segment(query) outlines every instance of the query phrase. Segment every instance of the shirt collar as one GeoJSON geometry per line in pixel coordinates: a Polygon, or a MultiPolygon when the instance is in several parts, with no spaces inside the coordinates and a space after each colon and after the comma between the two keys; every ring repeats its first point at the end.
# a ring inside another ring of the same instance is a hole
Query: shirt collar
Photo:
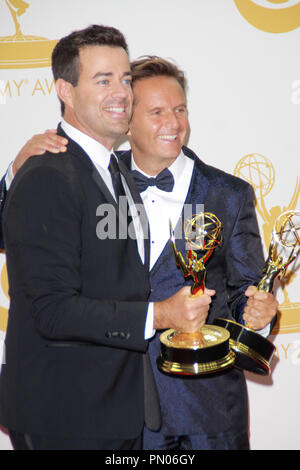
{"type": "Polygon", "coordinates": [[[63,119],[61,123],[62,128],[69,137],[82,147],[82,148],[96,165],[99,165],[103,168],[107,169],[109,165],[110,161],[111,154],[113,153],[113,150],[109,150],[99,142],[89,136],[78,129],[74,127],[63,119]]]}

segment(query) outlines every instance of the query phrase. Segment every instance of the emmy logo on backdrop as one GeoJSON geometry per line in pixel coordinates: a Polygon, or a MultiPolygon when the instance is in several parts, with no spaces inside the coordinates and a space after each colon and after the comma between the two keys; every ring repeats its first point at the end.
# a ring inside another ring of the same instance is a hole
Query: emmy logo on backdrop
{"type": "Polygon", "coordinates": [[[300,1],[298,0],[295,4],[295,0],[234,0],[235,5],[243,17],[256,28],[265,32],[274,33],[285,33],[294,30],[300,26],[300,1]]]}
{"type": "MultiPolygon", "coordinates": [[[[255,191],[257,211],[263,221],[262,228],[265,247],[269,247],[273,228],[276,220],[282,212],[296,210],[300,192],[300,178],[297,177],[294,189],[291,197],[289,203],[281,208],[280,206],[275,206],[268,209],[266,203],[266,197],[271,191],[275,182],[275,171],[271,161],[264,156],[259,154],[249,154],[239,160],[234,170],[234,174],[250,183],[255,191]]],[[[278,321],[273,330],[273,334],[280,333],[291,333],[300,331],[300,303],[291,301],[288,294],[288,288],[296,278],[296,273],[290,269],[286,271],[285,276],[280,278],[279,281],[282,291],[284,299],[279,307],[280,313],[278,321]]]]}
{"type": "Polygon", "coordinates": [[[15,31],[14,35],[8,36],[0,37],[0,69],[33,68],[51,66],[51,57],[52,51],[57,41],[55,40],[50,40],[44,37],[23,34],[19,20],[19,17],[24,14],[29,7],[29,4],[23,0],[3,0],[8,8],[14,25],[15,31]]]}

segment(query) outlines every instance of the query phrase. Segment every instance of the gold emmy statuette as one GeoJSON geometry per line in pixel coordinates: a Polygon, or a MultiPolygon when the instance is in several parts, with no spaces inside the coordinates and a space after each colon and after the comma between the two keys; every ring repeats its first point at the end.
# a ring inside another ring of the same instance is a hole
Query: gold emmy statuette
{"type": "MultiPolygon", "coordinates": [[[[283,213],[276,219],[272,233],[268,256],[263,269],[263,276],[257,287],[259,291],[272,292],[274,281],[279,276],[284,277],[287,268],[296,258],[300,252],[300,212],[294,211],[288,211],[283,213]]],[[[215,322],[216,325],[224,327],[230,332],[230,344],[236,355],[235,365],[246,370],[263,375],[270,374],[271,369],[270,364],[275,351],[275,347],[272,343],[252,329],[250,325],[244,326],[224,318],[218,318],[215,322]]]]}
{"type": "MultiPolygon", "coordinates": [[[[220,371],[227,368],[233,364],[235,355],[230,346],[230,335],[227,330],[219,326],[206,324],[197,332],[185,333],[171,329],[165,331],[160,335],[161,353],[157,361],[158,367],[161,371],[176,375],[187,375],[196,376],[202,374],[207,374],[220,371]]],[[[187,245],[187,264],[182,254],[176,248],[174,233],[170,223],[170,240],[176,264],[185,278],[192,278],[191,296],[202,295],[204,291],[206,270],[204,263],[209,259],[215,249],[220,243],[222,239],[221,223],[213,213],[201,213],[188,220],[184,228],[185,238],[187,245]],[[203,253],[202,257],[198,256],[195,250],[203,253]]]]}
{"type": "Polygon", "coordinates": [[[51,54],[57,42],[56,40],[48,40],[47,38],[33,35],[24,35],[21,30],[21,26],[18,19],[22,15],[24,14],[29,6],[29,4],[23,0],[4,0],[6,5],[8,8],[15,27],[15,35],[0,37],[0,69],[31,68],[51,66],[51,54]]]}

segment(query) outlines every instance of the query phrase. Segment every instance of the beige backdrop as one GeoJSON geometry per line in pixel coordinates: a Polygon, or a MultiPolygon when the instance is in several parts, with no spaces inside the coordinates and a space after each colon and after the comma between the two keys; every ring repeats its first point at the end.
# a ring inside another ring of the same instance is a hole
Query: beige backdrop
{"type": "MultiPolygon", "coordinates": [[[[300,0],[150,0],[113,0],[109,2],[100,0],[0,0],[0,105],[1,155],[0,170],[2,174],[26,140],[35,133],[55,127],[60,117],[49,62],[50,53],[56,40],[74,30],[94,23],[112,25],[122,30],[128,39],[132,60],[143,54],[154,54],[173,59],[186,71],[189,84],[189,111],[192,130],[189,145],[205,161],[251,181],[256,191],[258,216],[263,240],[268,245],[273,221],[280,212],[288,208],[300,209],[299,196],[300,53],[300,0]]],[[[272,337],[277,349],[272,375],[268,378],[247,374],[250,405],[250,433],[252,449],[300,449],[299,397],[300,373],[300,328],[299,259],[289,274],[289,281],[277,289],[281,315],[272,337]]],[[[4,253],[0,257],[0,343],[4,339],[9,303],[4,253]]],[[[0,449],[10,449],[10,443],[5,433],[0,431],[0,449]]]]}

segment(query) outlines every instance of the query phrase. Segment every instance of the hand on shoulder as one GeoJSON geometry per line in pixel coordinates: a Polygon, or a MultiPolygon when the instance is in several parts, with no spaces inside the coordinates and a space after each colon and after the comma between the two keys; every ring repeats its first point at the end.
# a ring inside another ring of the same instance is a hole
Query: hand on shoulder
{"type": "Polygon", "coordinates": [[[45,133],[41,134],[37,134],[32,137],[22,148],[14,160],[12,169],[13,169],[14,176],[29,157],[36,155],[41,155],[48,151],[55,154],[60,152],[64,152],[68,149],[66,146],[68,142],[66,138],[57,135],[57,129],[48,129],[45,133]]]}

